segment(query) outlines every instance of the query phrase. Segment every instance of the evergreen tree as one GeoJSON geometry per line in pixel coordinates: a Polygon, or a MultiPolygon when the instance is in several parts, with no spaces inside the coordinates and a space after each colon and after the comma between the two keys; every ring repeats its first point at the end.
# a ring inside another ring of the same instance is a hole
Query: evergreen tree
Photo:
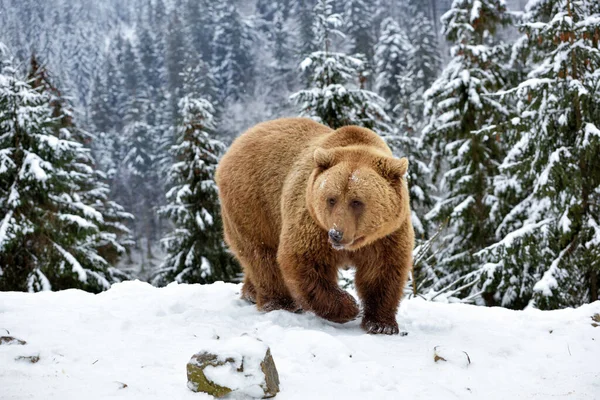
{"type": "Polygon", "coordinates": [[[504,95],[503,99],[506,104],[517,104],[517,113],[507,132],[512,148],[500,167],[500,174],[496,180],[497,208],[505,210],[497,230],[498,241],[482,252],[482,259],[488,262],[479,270],[484,276],[481,289],[502,306],[513,308],[533,307],[549,309],[579,305],[597,300],[600,271],[600,150],[600,34],[599,5],[593,2],[573,0],[545,0],[532,3],[528,6],[523,27],[525,38],[517,43],[534,67],[526,80],[504,95]]]}
{"type": "Polygon", "coordinates": [[[405,10],[409,22],[407,31],[407,35],[410,42],[410,50],[407,55],[406,66],[406,78],[410,81],[409,85],[409,89],[411,96],[411,112],[417,118],[421,118],[423,111],[423,97],[425,92],[433,83],[438,75],[441,62],[437,39],[431,20],[428,17],[426,12],[422,11],[420,5],[410,4],[405,10]]]}
{"type": "Polygon", "coordinates": [[[373,61],[373,47],[375,46],[373,34],[373,16],[374,12],[372,6],[372,2],[364,0],[351,0],[345,3],[346,9],[347,32],[352,42],[352,52],[357,53],[364,54],[368,62],[373,61]]]}
{"type": "Polygon", "coordinates": [[[267,105],[277,110],[282,110],[289,106],[288,98],[291,92],[300,82],[300,78],[294,68],[296,55],[294,53],[291,40],[294,38],[289,34],[290,25],[285,18],[285,3],[279,2],[273,13],[272,27],[268,33],[269,47],[272,48],[272,60],[269,65],[264,81],[268,91],[269,104],[267,105]]]}
{"type": "Polygon", "coordinates": [[[123,50],[119,57],[119,61],[121,65],[121,73],[124,91],[123,92],[128,103],[134,102],[137,97],[141,94],[138,88],[142,87],[141,74],[141,68],[139,60],[130,41],[125,38],[123,46],[123,50]]]}
{"type": "Polygon", "coordinates": [[[149,26],[142,26],[140,29],[138,51],[140,58],[141,73],[144,79],[141,83],[145,89],[149,98],[154,102],[158,102],[166,82],[166,72],[164,54],[164,45],[161,37],[151,34],[149,26]]]}
{"type": "Polygon", "coordinates": [[[125,174],[125,179],[119,182],[119,191],[125,195],[124,203],[136,211],[137,221],[135,225],[135,238],[139,241],[143,239],[146,245],[145,254],[146,260],[142,262],[140,273],[143,275],[150,272],[153,267],[152,261],[153,257],[152,245],[159,235],[157,221],[155,215],[160,202],[162,184],[160,183],[157,152],[158,148],[156,128],[148,122],[148,118],[153,112],[147,99],[137,98],[131,107],[126,119],[127,123],[124,129],[124,146],[126,150],[119,173],[125,174]]]}
{"type": "Polygon", "coordinates": [[[313,9],[315,4],[313,0],[296,0],[294,7],[298,28],[296,49],[297,47],[297,56],[301,61],[315,50],[314,43],[313,20],[313,9]]]}
{"type": "Polygon", "coordinates": [[[221,94],[220,103],[228,100],[237,101],[246,93],[251,93],[253,88],[254,65],[251,54],[251,40],[249,28],[234,5],[223,5],[218,12],[218,19],[213,42],[213,56],[212,65],[218,88],[221,94]]]}
{"type": "Polygon", "coordinates": [[[166,46],[166,64],[168,88],[168,92],[172,101],[170,105],[173,124],[177,119],[177,100],[181,95],[180,91],[182,87],[182,73],[185,67],[185,55],[187,52],[185,41],[183,28],[180,17],[176,8],[170,13],[167,31],[166,46]]]}
{"type": "Polygon", "coordinates": [[[168,204],[160,209],[160,213],[172,220],[175,229],[162,240],[168,255],[153,280],[154,284],[161,286],[173,281],[191,283],[207,283],[219,280],[230,281],[235,278],[238,269],[227,252],[221,236],[222,226],[219,213],[218,196],[214,176],[219,156],[223,153],[225,148],[222,143],[210,137],[210,132],[213,128],[213,108],[207,100],[186,95],[179,102],[182,121],[178,128],[178,140],[171,150],[176,161],[169,172],[169,181],[172,187],[167,194],[168,204]]]}
{"type": "Polygon", "coordinates": [[[493,179],[502,156],[502,149],[496,137],[490,133],[488,127],[506,118],[506,110],[491,94],[504,87],[501,64],[502,46],[492,40],[497,28],[507,22],[506,11],[503,1],[497,0],[474,1],[470,0],[455,0],[452,7],[442,18],[443,30],[447,40],[453,43],[451,50],[452,58],[433,85],[425,94],[425,115],[430,120],[424,130],[422,139],[434,153],[433,168],[434,178],[441,176],[440,185],[440,197],[435,206],[427,215],[434,223],[441,224],[448,220],[448,231],[439,252],[438,266],[452,280],[476,270],[477,264],[474,254],[494,241],[494,227],[489,223],[490,205],[493,195],[493,179]]]}
{"type": "Polygon", "coordinates": [[[194,51],[198,58],[206,62],[210,62],[212,55],[212,40],[215,27],[215,13],[213,3],[207,0],[187,0],[185,7],[186,11],[184,16],[188,39],[191,43],[191,47],[194,51]]]}
{"type": "Polygon", "coordinates": [[[163,0],[155,0],[153,9],[152,18],[152,26],[162,28],[164,29],[167,19],[167,13],[165,5],[163,0]]]}
{"type": "Polygon", "coordinates": [[[386,111],[391,113],[395,105],[400,103],[404,94],[402,88],[401,79],[406,73],[407,62],[411,47],[408,38],[404,32],[393,18],[386,18],[382,23],[382,30],[381,35],[375,47],[375,62],[376,70],[375,87],[377,91],[382,97],[386,99],[386,111]]]}
{"type": "Polygon", "coordinates": [[[111,55],[105,54],[104,64],[97,73],[92,88],[90,102],[90,118],[95,130],[99,132],[118,132],[122,130],[123,126],[122,120],[124,116],[126,105],[126,97],[123,88],[124,83],[120,72],[115,66],[115,61],[111,55]]]}
{"type": "Polygon", "coordinates": [[[280,5],[275,12],[273,19],[274,28],[272,32],[273,52],[274,63],[273,70],[276,77],[275,82],[278,83],[276,91],[280,92],[286,92],[286,90],[289,86],[292,68],[291,67],[292,51],[289,42],[289,36],[286,28],[283,9],[282,10],[280,5]]]}
{"type": "Polygon", "coordinates": [[[309,116],[335,129],[345,125],[360,125],[383,133],[390,130],[388,125],[389,119],[383,107],[384,100],[375,93],[362,88],[361,76],[360,72],[366,67],[363,55],[348,56],[344,53],[331,51],[332,35],[340,34],[338,29],[342,24],[341,16],[332,12],[332,0],[319,0],[315,8],[315,21],[314,28],[316,43],[321,50],[311,53],[301,64],[301,70],[310,70],[310,88],[293,94],[290,98],[301,107],[301,115],[309,116]]]}
{"type": "MultiPolygon", "coordinates": [[[[109,236],[101,234],[106,226],[102,213],[89,204],[89,193],[83,184],[94,180],[93,171],[88,163],[90,159],[89,150],[75,141],[76,137],[70,129],[70,116],[61,113],[61,104],[40,86],[36,90],[28,83],[19,79],[9,67],[3,66],[0,77],[0,214],[0,290],[34,291],[79,288],[96,292],[110,288],[111,283],[119,280],[124,276],[111,266],[99,253],[98,244],[109,236]]],[[[31,80],[35,84],[39,76],[31,80]]]]}
{"type": "MultiPolygon", "coordinates": [[[[127,213],[121,205],[109,199],[109,189],[106,176],[101,170],[96,169],[96,163],[90,151],[79,152],[70,168],[69,172],[77,186],[77,193],[81,198],[82,203],[90,206],[99,212],[102,217],[97,223],[98,231],[90,238],[90,242],[102,258],[113,266],[132,243],[130,239],[129,230],[124,224],[133,218],[132,214],[127,213]]],[[[53,123],[52,128],[56,137],[74,141],[89,149],[94,136],[76,127],[72,104],[65,98],[54,84],[45,67],[41,66],[36,57],[32,55],[28,80],[33,89],[49,97],[53,123]]]]}
{"type": "Polygon", "coordinates": [[[352,43],[351,53],[359,53],[364,55],[369,66],[373,64],[373,49],[375,44],[375,40],[373,30],[373,20],[374,12],[372,2],[367,0],[352,0],[345,2],[347,27],[346,32],[352,43]]]}

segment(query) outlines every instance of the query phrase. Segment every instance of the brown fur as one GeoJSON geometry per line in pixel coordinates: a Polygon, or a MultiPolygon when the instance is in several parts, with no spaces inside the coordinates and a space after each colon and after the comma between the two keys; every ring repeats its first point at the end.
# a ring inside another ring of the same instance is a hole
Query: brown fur
{"type": "Polygon", "coordinates": [[[264,310],[284,309],[294,311],[300,308],[313,311],[322,318],[342,323],[358,317],[359,308],[352,296],[338,287],[337,267],[352,265],[356,267],[355,284],[364,309],[362,327],[371,333],[398,333],[398,327],[395,316],[412,263],[414,235],[410,219],[408,189],[404,178],[408,165],[406,159],[395,159],[384,141],[368,129],[350,126],[334,130],[308,119],[292,118],[270,121],[257,125],[236,139],[218,166],[216,179],[219,188],[226,241],[243,266],[246,277],[241,296],[264,310]],[[335,250],[329,240],[328,231],[333,228],[343,233],[342,250],[335,250]]]}

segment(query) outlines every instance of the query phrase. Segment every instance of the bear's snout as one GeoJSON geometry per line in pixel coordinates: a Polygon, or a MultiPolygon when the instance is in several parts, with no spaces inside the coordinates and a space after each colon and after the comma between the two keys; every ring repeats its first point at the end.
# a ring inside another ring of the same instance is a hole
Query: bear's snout
{"type": "Polygon", "coordinates": [[[331,241],[335,244],[341,244],[341,242],[343,238],[343,232],[333,228],[329,230],[328,234],[331,241]]]}

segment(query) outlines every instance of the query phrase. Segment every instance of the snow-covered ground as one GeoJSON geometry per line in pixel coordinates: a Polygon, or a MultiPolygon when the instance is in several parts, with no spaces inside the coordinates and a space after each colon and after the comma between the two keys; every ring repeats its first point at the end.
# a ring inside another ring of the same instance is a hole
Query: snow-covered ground
{"type": "Polygon", "coordinates": [[[0,399],[206,399],[212,396],[191,392],[186,385],[186,364],[192,355],[207,342],[216,338],[231,338],[246,333],[260,338],[270,346],[281,380],[279,399],[568,399],[600,399],[600,327],[593,327],[591,316],[600,312],[600,302],[575,309],[547,312],[532,310],[517,312],[499,308],[488,308],[457,304],[432,303],[416,299],[404,301],[398,314],[399,321],[407,336],[371,336],[362,332],[357,321],[343,325],[328,323],[311,314],[293,314],[286,312],[260,313],[252,306],[238,299],[239,285],[218,283],[211,285],[171,285],[160,290],[142,282],[124,282],[99,295],[73,290],[39,294],[0,293],[0,336],[8,334],[27,341],[27,345],[0,345],[0,399]],[[34,364],[16,357],[39,355],[40,361],[34,364]],[[435,346],[448,361],[434,361],[435,346]],[[468,354],[472,364],[468,364],[463,351],[468,354]]]}

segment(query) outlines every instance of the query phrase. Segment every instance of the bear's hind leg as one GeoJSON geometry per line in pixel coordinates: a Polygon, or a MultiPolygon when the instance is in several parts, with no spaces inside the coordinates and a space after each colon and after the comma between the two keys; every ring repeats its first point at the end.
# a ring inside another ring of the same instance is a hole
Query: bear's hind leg
{"type": "Polygon", "coordinates": [[[251,270],[250,280],[246,281],[242,290],[243,299],[245,293],[251,293],[251,289],[254,289],[256,303],[258,308],[264,311],[271,311],[281,309],[293,312],[299,311],[300,307],[292,298],[286,286],[284,281],[276,259],[276,252],[261,246],[257,246],[237,255],[244,266],[245,271],[251,270]]]}

